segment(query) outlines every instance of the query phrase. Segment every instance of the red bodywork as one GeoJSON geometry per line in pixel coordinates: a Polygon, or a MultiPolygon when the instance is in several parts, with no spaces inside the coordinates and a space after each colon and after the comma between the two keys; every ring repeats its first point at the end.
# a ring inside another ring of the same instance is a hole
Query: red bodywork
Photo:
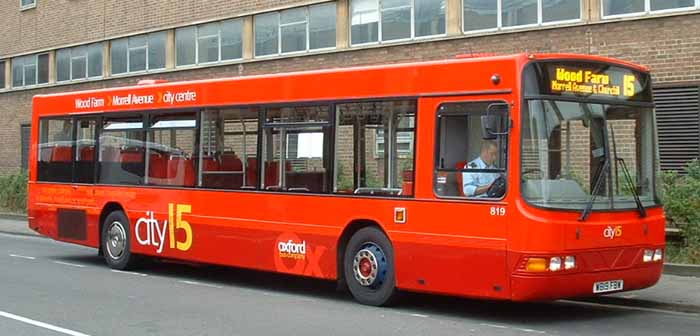
{"type": "Polygon", "coordinates": [[[43,235],[86,246],[99,247],[100,218],[109,202],[119,204],[130,218],[132,251],[139,254],[332,279],[338,279],[338,251],[344,232],[354,223],[371,221],[382,227],[394,246],[397,286],[405,290],[465,296],[515,300],[538,300],[592,295],[592,284],[597,281],[623,279],[627,290],[648,287],[657,282],[662,270],[662,263],[642,263],[643,248],[663,248],[665,220],[661,207],[649,208],[647,218],[640,219],[636,210],[611,212],[593,212],[586,222],[578,222],[579,213],[538,209],[523,201],[519,185],[520,158],[521,76],[523,67],[534,59],[560,59],[608,62],[647,71],[642,67],[606,58],[577,55],[521,55],[514,55],[307,72],[137,86],[35,97],[32,125],[39,125],[40,117],[130,111],[181,109],[197,110],[203,107],[363,99],[389,97],[415,97],[418,101],[414,198],[365,197],[339,194],[312,195],[261,191],[228,191],[156,186],[116,186],[37,182],[38,127],[33,127],[30,160],[29,226],[43,235]],[[436,120],[436,108],[443,103],[475,100],[503,100],[511,105],[510,112],[514,125],[509,136],[508,189],[505,198],[498,202],[438,199],[433,192],[436,120]],[[159,254],[156,246],[138,244],[137,239],[149,238],[148,225],[135,226],[149,211],[161,226],[165,220],[175,221],[169,214],[169,204],[191,205],[191,211],[183,211],[182,220],[190,226],[190,233],[178,226],[159,254]],[[525,256],[553,256],[575,255],[579,264],[573,271],[530,273],[519,270],[525,256]],[[85,240],[72,240],[58,237],[57,209],[84,209],[87,219],[87,235],[85,240]],[[305,256],[292,261],[280,258],[279,243],[305,241],[305,256]],[[609,225],[623,227],[624,235],[614,240],[603,238],[602,231],[609,225]],[[395,208],[406,208],[406,224],[394,222],[395,208]],[[494,217],[489,213],[492,206],[505,207],[505,216],[494,217]],[[119,104],[117,98],[131,95],[153,98],[134,98],[131,104],[119,104]],[[185,251],[176,248],[189,239],[191,246],[185,251]],[[500,74],[500,82],[494,84],[491,77],[500,74]]]}

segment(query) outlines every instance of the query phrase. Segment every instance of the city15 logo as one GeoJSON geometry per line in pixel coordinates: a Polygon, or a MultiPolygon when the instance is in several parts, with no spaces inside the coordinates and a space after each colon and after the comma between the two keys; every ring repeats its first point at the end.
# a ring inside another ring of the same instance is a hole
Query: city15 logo
{"type": "Polygon", "coordinates": [[[606,226],[608,227],[603,230],[603,234],[604,238],[611,239],[618,238],[622,236],[622,226],[614,226],[616,227],[610,226],[606,226]]]}
{"type": "Polygon", "coordinates": [[[182,251],[187,251],[191,248],[193,237],[192,226],[182,218],[183,214],[187,214],[191,213],[191,205],[187,204],[171,204],[168,205],[168,220],[164,220],[160,222],[155,217],[154,211],[147,211],[146,216],[138,219],[135,226],[135,235],[139,244],[146,246],[152,246],[156,247],[156,252],[160,254],[166,245],[166,238],[168,242],[169,249],[176,249],[182,251]],[[178,232],[182,232],[184,236],[178,234],[178,232]],[[183,239],[178,240],[178,236],[183,239]]]}

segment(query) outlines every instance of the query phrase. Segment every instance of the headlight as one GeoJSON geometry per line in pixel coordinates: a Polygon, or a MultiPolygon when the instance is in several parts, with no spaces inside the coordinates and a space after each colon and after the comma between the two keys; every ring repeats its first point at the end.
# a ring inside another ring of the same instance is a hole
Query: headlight
{"type": "Polygon", "coordinates": [[[653,261],[659,261],[663,259],[663,253],[662,249],[656,249],[653,256],[653,261]]]}
{"type": "Polygon", "coordinates": [[[654,255],[654,251],[653,250],[645,249],[644,252],[643,258],[643,262],[648,262],[652,261],[654,255]]]}
{"type": "Polygon", "coordinates": [[[574,269],[576,266],[576,260],[574,256],[566,256],[565,259],[564,266],[565,270],[567,270],[574,269]]]}
{"type": "Polygon", "coordinates": [[[561,258],[559,257],[553,257],[550,259],[549,270],[552,271],[559,271],[561,268],[561,258]]]}
{"type": "Polygon", "coordinates": [[[532,272],[542,272],[546,271],[546,259],[544,258],[527,258],[526,270],[532,272]]]}

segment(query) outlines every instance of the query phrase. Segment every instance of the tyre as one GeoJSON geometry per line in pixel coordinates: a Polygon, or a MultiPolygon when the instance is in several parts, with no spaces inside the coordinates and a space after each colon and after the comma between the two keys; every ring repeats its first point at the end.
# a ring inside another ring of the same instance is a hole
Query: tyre
{"type": "Polygon", "coordinates": [[[395,284],[395,269],[393,249],[390,241],[382,231],[375,227],[366,227],[359,230],[351,237],[344,254],[343,263],[344,275],[348,288],[356,300],[363,304],[374,306],[383,306],[392,304],[396,300],[397,291],[395,284]]]}
{"type": "Polygon", "coordinates": [[[121,211],[113,211],[106,217],[102,227],[101,238],[101,245],[104,258],[108,266],[113,269],[124,270],[132,268],[137,263],[137,256],[132,254],[130,248],[130,227],[128,217],[121,211]]]}

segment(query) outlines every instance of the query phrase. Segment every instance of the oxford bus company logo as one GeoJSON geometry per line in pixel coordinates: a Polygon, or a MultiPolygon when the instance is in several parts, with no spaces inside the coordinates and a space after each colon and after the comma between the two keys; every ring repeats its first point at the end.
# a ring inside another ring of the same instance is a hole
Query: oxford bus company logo
{"type": "Polygon", "coordinates": [[[300,239],[295,233],[283,233],[275,240],[275,247],[274,262],[276,270],[280,272],[312,276],[318,276],[323,277],[323,273],[320,264],[321,258],[326,251],[326,247],[317,245],[313,246],[305,240],[300,239]]]}
{"type": "Polygon", "coordinates": [[[306,241],[302,241],[301,243],[297,243],[290,239],[286,242],[278,242],[278,249],[280,258],[284,258],[306,260],[306,241]]]}
{"type": "Polygon", "coordinates": [[[614,226],[616,227],[611,226],[607,226],[603,231],[603,234],[604,238],[611,239],[618,238],[622,236],[622,226],[614,226]]]}
{"type": "Polygon", "coordinates": [[[156,253],[161,254],[167,244],[170,249],[174,249],[182,251],[186,251],[190,249],[192,244],[193,234],[191,226],[188,222],[182,219],[182,214],[187,214],[191,212],[191,206],[184,204],[169,204],[168,220],[163,220],[162,222],[155,218],[155,211],[147,211],[146,216],[138,219],[134,228],[136,240],[140,245],[147,246],[152,246],[156,248],[156,253]],[[178,237],[182,238],[184,235],[184,239],[178,239],[178,237]]]}

